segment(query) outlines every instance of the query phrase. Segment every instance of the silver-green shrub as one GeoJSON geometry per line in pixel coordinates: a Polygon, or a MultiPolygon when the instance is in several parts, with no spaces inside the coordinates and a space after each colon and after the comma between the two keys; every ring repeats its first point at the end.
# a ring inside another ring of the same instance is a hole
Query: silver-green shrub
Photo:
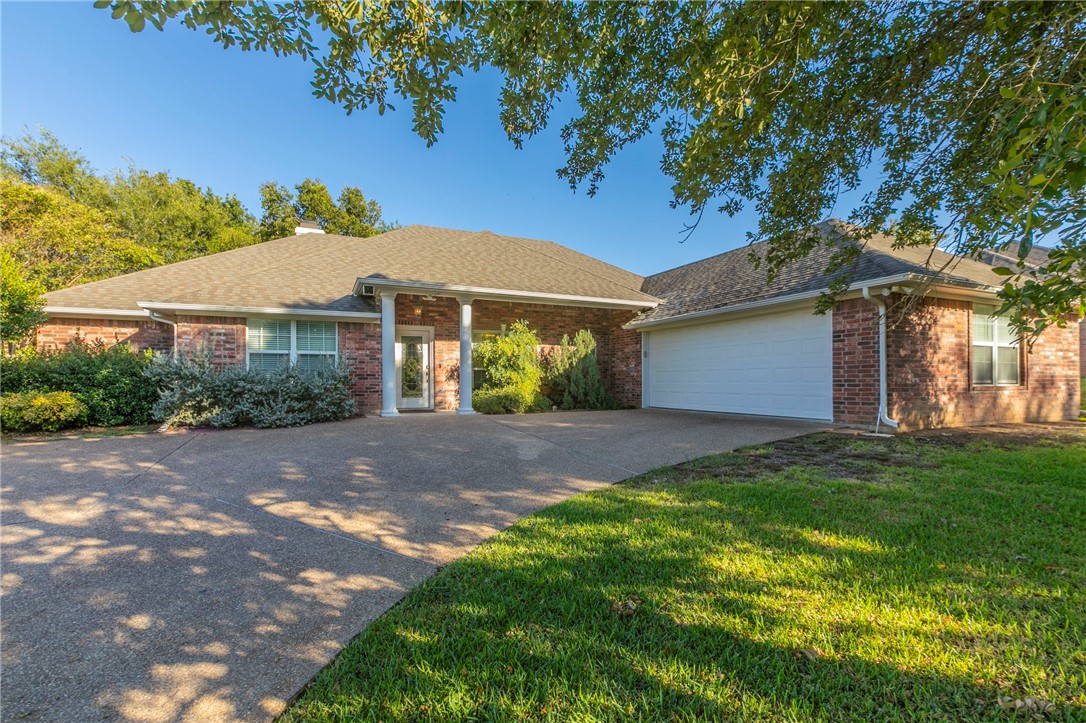
{"type": "Polygon", "coordinates": [[[303,371],[293,367],[270,371],[252,370],[237,367],[215,370],[207,353],[192,356],[175,359],[162,355],[155,358],[145,374],[159,387],[160,396],[152,411],[155,418],[172,426],[203,426],[220,427],[253,426],[262,428],[295,426],[347,418],[355,413],[356,406],[350,395],[348,371],[342,367],[303,371]]]}

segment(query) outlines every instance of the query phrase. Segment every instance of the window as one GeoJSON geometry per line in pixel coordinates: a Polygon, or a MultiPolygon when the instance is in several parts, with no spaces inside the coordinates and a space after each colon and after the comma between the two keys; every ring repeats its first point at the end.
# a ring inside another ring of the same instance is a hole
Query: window
{"type": "Polygon", "coordinates": [[[337,359],[337,330],[335,322],[291,321],[251,319],[247,323],[247,347],[248,365],[249,369],[270,370],[284,368],[293,364],[303,371],[335,366],[337,359]]]}
{"type": "MultiPolygon", "coordinates": [[[[473,390],[478,390],[485,384],[485,371],[481,366],[477,359],[473,354],[473,371],[472,382],[473,390]]],[[[472,345],[473,349],[480,343],[500,337],[502,332],[494,331],[481,331],[473,330],[472,335],[472,345]]]]}
{"type": "Polygon", "coordinates": [[[972,371],[973,383],[977,385],[1016,385],[1020,383],[1019,348],[1017,336],[1006,317],[995,316],[998,307],[994,305],[974,304],[973,309],[972,334],[972,371]]]}

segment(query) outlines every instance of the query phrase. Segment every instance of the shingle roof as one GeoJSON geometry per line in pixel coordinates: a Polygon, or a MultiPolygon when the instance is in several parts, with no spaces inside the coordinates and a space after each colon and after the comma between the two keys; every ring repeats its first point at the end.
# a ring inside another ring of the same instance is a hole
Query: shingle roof
{"type": "MultiPolygon", "coordinates": [[[[637,322],[661,321],[675,316],[826,289],[835,276],[826,274],[826,266],[841,243],[852,243],[842,234],[843,222],[832,220],[817,224],[816,228],[828,242],[819,246],[808,256],[791,264],[770,283],[765,267],[757,268],[750,261],[751,251],[764,258],[766,242],[754,244],[647,277],[641,291],[664,299],[660,305],[639,315],[637,322]]],[[[917,247],[893,248],[893,238],[878,234],[866,243],[854,268],[852,280],[856,282],[907,274],[936,275],[950,283],[974,286],[994,286],[1002,282],[990,266],[971,259],[956,257],[943,251],[917,247]]]]}
{"type": "Polygon", "coordinates": [[[494,234],[412,225],[367,239],[327,234],[293,236],[53,292],[47,294],[48,306],[138,311],[137,301],[222,306],[299,309],[344,312],[375,312],[374,300],[351,295],[356,278],[376,276],[397,280],[646,302],[656,301],[640,291],[642,277],[554,243],[494,234]]]}
{"type": "MultiPolygon", "coordinates": [[[[1001,266],[1014,269],[1018,262],[1019,242],[1011,242],[1000,250],[991,250],[984,252],[983,257],[984,261],[995,266],[1001,266]]],[[[1039,268],[1049,263],[1048,254],[1051,248],[1034,245],[1024,260],[1026,267],[1039,268]]]]}

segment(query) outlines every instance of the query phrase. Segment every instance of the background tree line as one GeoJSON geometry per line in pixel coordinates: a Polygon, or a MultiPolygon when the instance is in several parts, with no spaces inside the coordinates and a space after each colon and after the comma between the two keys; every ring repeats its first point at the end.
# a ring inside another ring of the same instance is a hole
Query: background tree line
{"type": "Polygon", "coordinates": [[[45,292],[292,235],[301,218],[314,220],[327,232],[368,238],[397,226],[383,219],[381,205],[354,186],[345,186],[335,200],[323,182],[308,177],[291,189],[275,181],[261,184],[261,215],[258,220],[233,194],[221,194],[164,171],[150,171],[130,162],[127,168],[99,174],[78,151],[64,145],[55,135],[43,129],[0,141],[0,270],[3,284],[0,296],[0,332],[7,341],[23,339],[42,321],[40,296],[45,292]]]}

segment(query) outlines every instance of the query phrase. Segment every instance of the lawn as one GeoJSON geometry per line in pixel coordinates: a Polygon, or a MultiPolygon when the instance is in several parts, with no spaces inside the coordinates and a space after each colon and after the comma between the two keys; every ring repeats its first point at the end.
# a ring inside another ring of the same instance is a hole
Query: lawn
{"type": "Polygon", "coordinates": [[[350,644],[284,716],[286,720],[640,720],[751,719],[788,720],[979,720],[1007,718],[1017,706],[1026,719],[1086,720],[1086,434],[1068,425],[1044,435],[959,433],[889,439],[823,434],[743,450],[649,473],[599,492],[583,495],[527,518],[427,581],[350,644]]]}

